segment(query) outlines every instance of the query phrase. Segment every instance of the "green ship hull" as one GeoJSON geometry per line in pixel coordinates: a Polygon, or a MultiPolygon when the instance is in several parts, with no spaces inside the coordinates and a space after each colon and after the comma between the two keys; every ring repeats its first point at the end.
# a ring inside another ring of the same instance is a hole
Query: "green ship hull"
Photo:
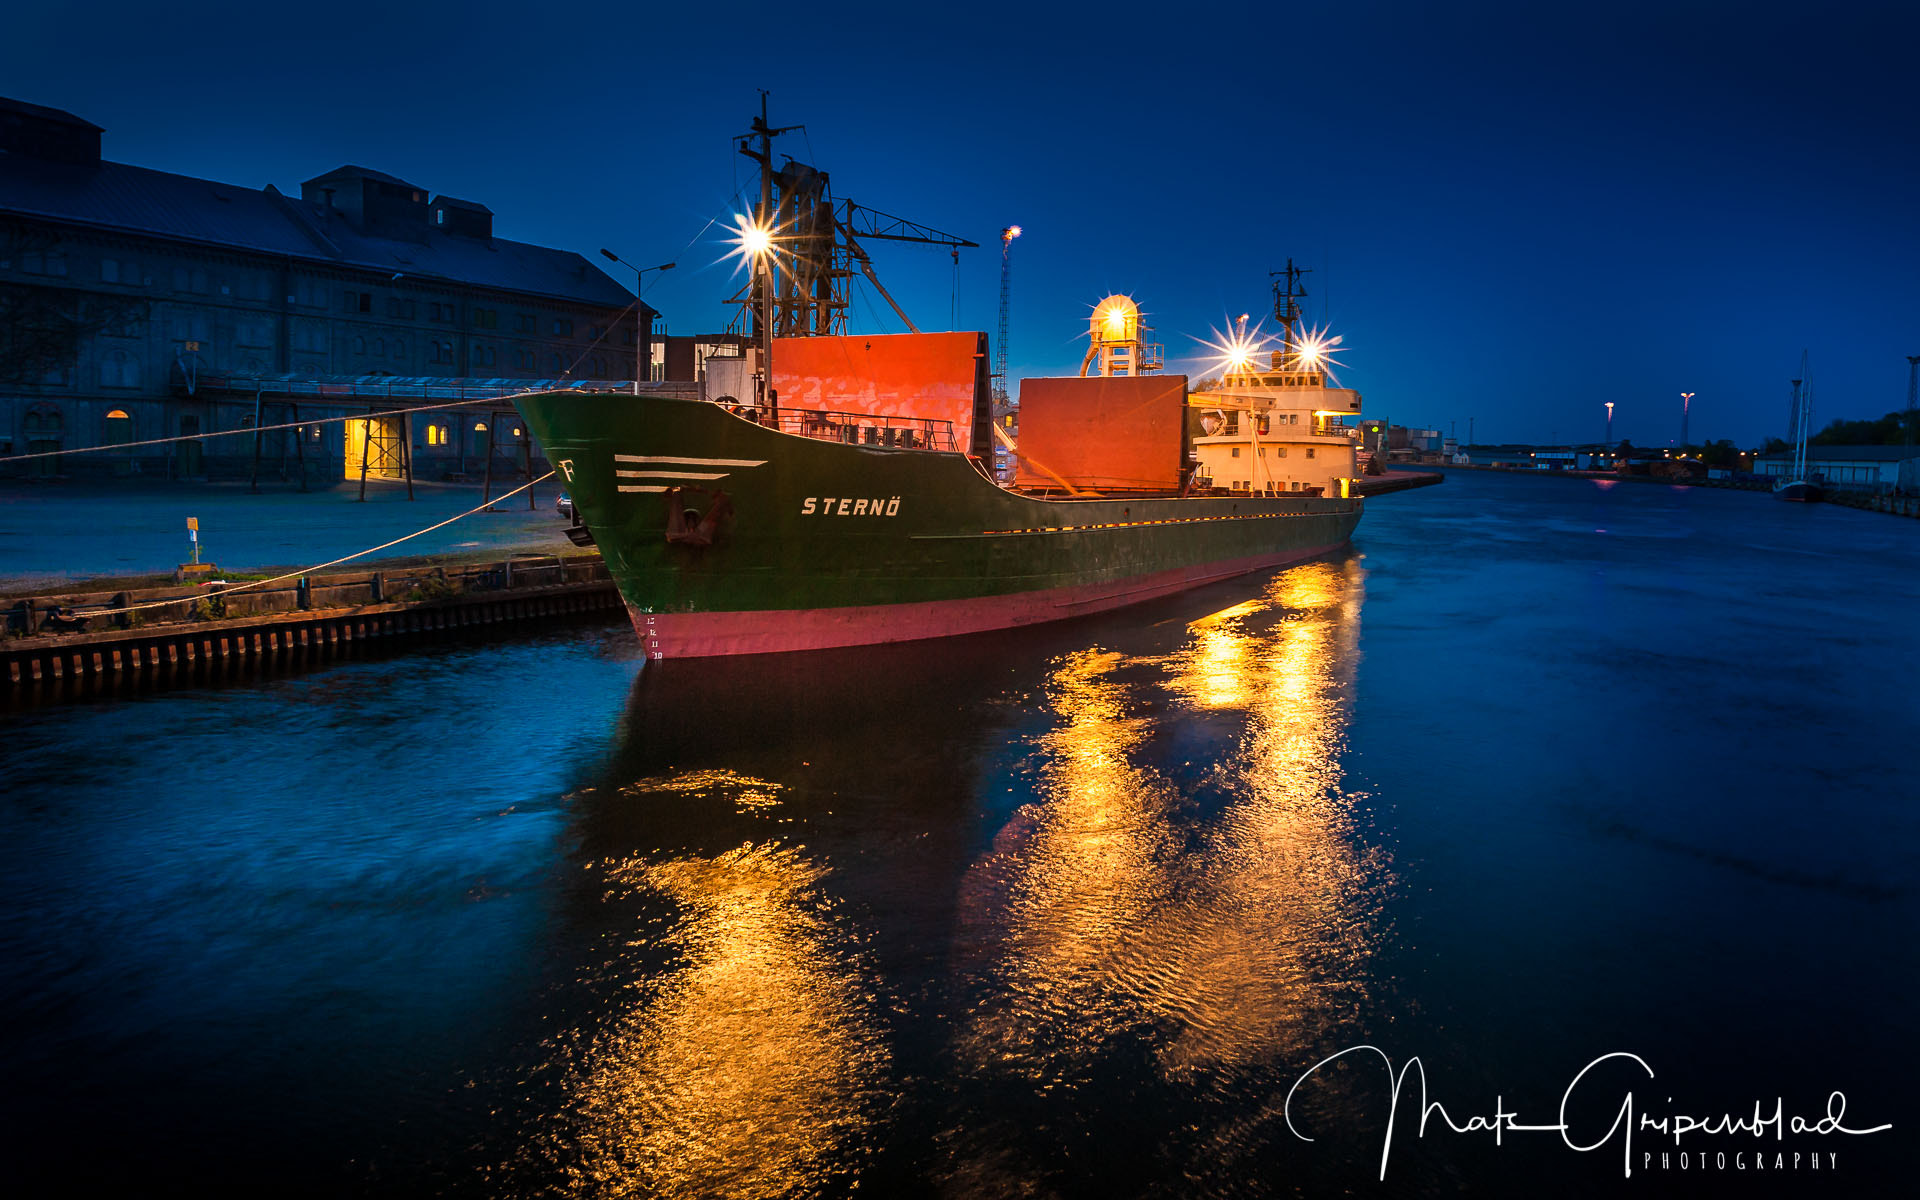
{"type": "Polygon", "coordinates": [[[1079,616],[1325,553],[1346,544],[1363,511],[1360,499],[1232,496],[1042,499],[998,487],[965,455],[919,448],[851,444],[772,429],[705,401],[614,393],[542,392],[514,399],[602,551],[650,658],[777,652],[947,636],[1079,616]]]}

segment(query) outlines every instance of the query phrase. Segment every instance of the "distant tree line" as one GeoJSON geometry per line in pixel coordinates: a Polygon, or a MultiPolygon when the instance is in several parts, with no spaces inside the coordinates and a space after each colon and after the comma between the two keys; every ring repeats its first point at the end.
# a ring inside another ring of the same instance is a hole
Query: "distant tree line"
{"type": "MultiPolygon", "coordinates": [[[[1920,415],[1894,411],[1876,420],[1854,420],[1836,419],[1810,438],[1808,443],[1818,445],[1905,445],[1910,433],[1915,442],[1920,442],[1920,415]]],[[[1765,442],[1764,453],[1780,453],[1790,451],[1792,446],[1782,438],[1772,437],[1765,442]]]]}
{"type": "Polygon", "coordinates": [[[1854,420],[1836,419],[1810,438],[1810,443],[1826,445],[1900,445],[1909,434],[1920,434],[1920,414],[1910,414],[1896,411],[1888,413],[1878,420],[1854,420]]]}

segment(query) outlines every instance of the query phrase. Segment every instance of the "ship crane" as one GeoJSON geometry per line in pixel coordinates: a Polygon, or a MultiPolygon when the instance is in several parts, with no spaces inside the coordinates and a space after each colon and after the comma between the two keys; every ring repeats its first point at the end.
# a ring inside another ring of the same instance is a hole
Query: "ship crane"
{"type": "Polygon", "coordinates": [[[882,240],[941,245],[951,248],[957,264],[959,248],[977,248],[978,243],[896,216],[833,197],[828,173],[787,156],[784,166],[774,167],[773,138],[806,128],[802,125],[774,127],[767,116],[767,94],[762,90],[761,113],[753,120],[751,132],[735,138],[738,151],[759,166],[759,198],[752,223],[764,243],[751,280],[729,301],[739,305],[743,321],[749,323],[764,358],[770,358],[773,338],[844,334],[850,300],[847,285],[857,267],[911,332],[921,331],[880,280],[862,240],[882,240]]]}
{"type": "Polygon", "coordinates": [[[978,248],[978,243],[848,201],[844,201],[843,214],[835,221],[849,257],[858,264],[862,273],[910,331],[917,334],[920,330],[880,281],[870,258],[856,236],[873,239],[949,246],[956,259],[960,248],[978,248]]]}

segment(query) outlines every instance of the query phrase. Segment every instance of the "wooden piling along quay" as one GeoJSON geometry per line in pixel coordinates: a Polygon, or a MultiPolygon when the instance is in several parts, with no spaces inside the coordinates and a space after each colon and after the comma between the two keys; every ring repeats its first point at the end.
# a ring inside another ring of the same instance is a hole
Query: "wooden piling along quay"
{"type": "Polygon", "coordinates": [[[1824,497],[1825,502],[1839,505],[1909,517],[1920,517],[1920,497],[1902,496],[1884,492],[1869,492],[1833,489],[1828,491],[1824,497]]]}
{"type": "Polygon", "coordinates": [[[218,588],[206,585],[110,592],[36,596],[2,602],[6,637],[0,644],[0,677],[11,690],[53,680],[90,680],[172,672],[240,661],[265,663],[303,661],[361,643],[384,644],[501,624],[620,612],[621,600],[599,556],[540,556],[444,568],[393,568],[367,573],[315,575],[260,589],[209,597],[218,588]],[[121,611],[160,601],[174,602],[132,613],[121,611]]]}

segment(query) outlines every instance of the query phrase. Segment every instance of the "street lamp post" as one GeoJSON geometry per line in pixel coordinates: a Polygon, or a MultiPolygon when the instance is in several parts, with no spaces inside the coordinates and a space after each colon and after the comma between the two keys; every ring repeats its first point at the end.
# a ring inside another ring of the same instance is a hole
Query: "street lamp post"
{"type": "Polygon", "coordinates": [[[677,263],[670,262],[650,267],[639,267],[627,262],[609,249],[602,248],[601,253],[606,258],[636,271],[636,348],[634,386],[634,394],[639,395],[640,384],[650,373],[648,368],[651,344],[651,328],[644,315],[646,310],[641,298],[644,292],[644,275],[650,271],[656,272],[674,269],[677,263]]]}
{"type": "Polygon", "coordinates": [[[1605,402],[1605,406],[1607,411],[1605,444],[1610,450],[1613,445],[1611,434],[1611,428],[1613,417],[1613,411],[1615,406],[1615,402],[1605,402]]]}
{"type": "Polygon", "coordinates": [[[1688,444],[1688,416],[1691,398],[1696,394],[1692,392],[1681,393],[1683,404],[1683,410],[1681,431],[1680,448],[1683,455],[1688,444]]]}

